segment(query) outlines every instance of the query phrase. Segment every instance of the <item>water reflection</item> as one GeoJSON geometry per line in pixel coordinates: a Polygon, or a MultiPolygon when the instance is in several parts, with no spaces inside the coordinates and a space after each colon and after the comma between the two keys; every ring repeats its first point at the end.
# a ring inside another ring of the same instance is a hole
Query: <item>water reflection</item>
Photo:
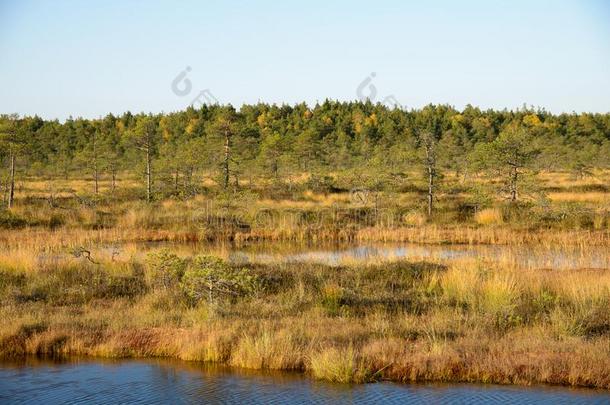
{"type": "Polygon", "coordinates": [[[478,259],[495,263],[500,263],[526,269],[539,268],[563,269],[600,268],[605,269],[610,268],[610,253],[606,247],[589,247],[585,249],[579,247],[563,248],[527,245],[517,246],[485,245],[445,245],[395,244],[387,243],[383,244],[331,245],[314,246],[294,244],[278,244],[256,243],[244,246],[218,245],[169,245],[175,248],[186,250],[186,254],[201,253],[210,253],[222,256],[233,262],[240,263],[320,263],[334,266],[343,264],[370,263],[407,259],[433,261],[448,261],[465,258],[478,259]]]}
{"type": "Polygon", "coordinates": [[[609,391],[604,391],[555,387],[527,387],[461,384],[402,385],[390,383],[382,383],[351,386],[317,382],[299,374],[287,373],[263,373],[232,369],[206,364],[164,360],[129,360],[121,361],[73,359],[62,362],[49,362],[29,358],[19,362],[0,363],[0,403],[7,403],[131,403],[246,403],[250,404],[291,403],[443,403],[487,403],[491,402],[514,403],[530,402],[561,404],[583,404],[606,403],[610,400],[609,391]]]}
{"type": "MultiPolygon", "coordinates": [[[[210,254],[217,255],[237,264],[254,263],[319,263],[333,266],[403,260],[443,262],[462,259],[471,259],[511,266],[521,269],[610,269],[610,250],[606,247],[552,247],[536,245],[465,245],[453,244],[441,245],[402,243],[319,244],[313,245],[294,243],[271,243],[261,242],[242,245],[197,243],[146,242],[109,245],[89,246],[93,258],[107,260],[128,260],[132,257],[141,261],[149,251],[165,247],[181,255],[210,254]]],[[[75,259],[67,253],[50,253],[44,252],[39,255],[38,260],[41,265],[75,259]]]]}

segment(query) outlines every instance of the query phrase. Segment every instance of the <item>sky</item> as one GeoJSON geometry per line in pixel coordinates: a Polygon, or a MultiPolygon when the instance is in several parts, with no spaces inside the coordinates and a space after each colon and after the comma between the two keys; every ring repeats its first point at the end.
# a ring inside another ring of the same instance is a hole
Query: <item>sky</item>
{"type": "Polygon", "coordinates": [[[413,2],[394,0],[358,1],[254,1],[66,1],[0,0],[0,112],[63,120],[69,116],[93,118],[126,112],[167,112],[185,109],[190,104],[204,102],[230,103],[237,107],[245,103],[267,102],[292,104],[304,101],[312,105],[325,99],[342,100],[368,99],[412,109],[431,103],[450,104],[460,109],[469,103],[482,108],[517,109],[525,104],[555,112],[610,112],[610,0],[552,1],[429,1],[413,2]]]}

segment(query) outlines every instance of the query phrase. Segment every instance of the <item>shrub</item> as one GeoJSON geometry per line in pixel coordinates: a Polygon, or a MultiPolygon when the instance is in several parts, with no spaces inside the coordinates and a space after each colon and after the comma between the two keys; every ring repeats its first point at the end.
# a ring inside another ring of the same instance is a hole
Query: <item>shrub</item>
{"type": "Polygon", "coordinates": [[[259,288],[260,283],[259,278],[248,269],[244,268],[240,269],[236,269],[229,266],[223,261],[216,257],[205,255],[201,255],[196,257],[184,274],[181,285],[184,293],[195,304],[205,298],[208,302],[213,302],[221,298],[233,298],[246,296],[255,293],[259,288]]]}
{"type": "Polygon", "coordinates": [[[163,249],[158,251],[149,253],[146,258],[146,263],[151,276],[150,283],[153,287],[167,289],[178,285],[184,275],[186,268],[186,261],[167,249],[163,249]]]}

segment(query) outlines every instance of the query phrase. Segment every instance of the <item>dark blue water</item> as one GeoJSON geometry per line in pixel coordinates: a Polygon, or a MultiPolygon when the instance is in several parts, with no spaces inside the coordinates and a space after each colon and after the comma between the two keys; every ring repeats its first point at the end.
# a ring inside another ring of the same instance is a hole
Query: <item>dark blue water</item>
{"type": "Polygon", "coordinates": [[[62,362],[52,362],[27,359],[19,362],[0,363],[0,403],[40,403],[45,404],[68,403],[174,403],[265,404],[284,403],[288,404],[311,403],[419,403],[423,404],[472,403],[599,404],[610,404],[610,391],[604,391],[555,387],[527,387],[463,384],[432,384],[404,385],[389,383],[382,383],[359,385],[340,385],[314,381],[302,375],[287,373],[275,373],[267,374],[217,367],[204,364],[162,360],[132,360],[118,361],[96,360],[73,360],[62,362]]]}

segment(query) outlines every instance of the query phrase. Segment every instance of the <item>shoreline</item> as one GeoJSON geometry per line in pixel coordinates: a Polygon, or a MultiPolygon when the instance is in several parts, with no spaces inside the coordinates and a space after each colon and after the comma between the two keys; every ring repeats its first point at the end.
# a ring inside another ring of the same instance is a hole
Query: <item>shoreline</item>
{"type": "MultiPolygon", "coordinates": [[[[217,361],[192,357],[192,353],[174,354],[162,353],[165,349],[158,347],[142,348],[148,353],[119,353],[123,351],[130,352],[134,348],[124,347],[114,348],[119,351],[114,354],[99,354],[96,350],[80,352],[50,352],[40,353],[40,347],[33,351],[19,354],[0,356],[0,364],[26,361],[28,359],[35,359],[39,361],[69,361],[73,359],[84,359],[88,361],[126,361],[139,360],[148,361],[152,360],[175,361],[201,365],[207,365],[245,372],[267,373],[272,375],[286,373],[300,375],[310,379],[342,384],[362,384],[388,382],[400,384],[477,384],[522,387],[558,387],[610,392],[610,381],[601,386],[576,376],[560,376],[549,374],[547,378],[527,378],[528,373],[538,368],[542,369],[547,368],[552,369],[565,361],[541,363],[536,366],[521,364],[518,369],[508,373],[500,367],[483,371],[469,370],[463,367],[463,363],[457,362],[451,363],[451,367],[444,370],[435,370],[441,375],[426,375],[430,370],[417,370],[416,374],[398,373],[387,366],[380,372],[374,372],[363,378],[342,381],[322,376],[316,376],[309,365],[303,365],[299,368],[284,368],[240,366],[230,361],[217,361]],[[451,374],[460,369],[459,373],[451,374]]],[[[158,338],[167,344],[172,337],[183,336],[181,332],[173,335],[164,330],[158,338]]],[[[38,343],[54,345],[46,340],[44,336],[37,336],[38,343]]],[[[132,333],[153,337],[149,331],[132,331],[132,333]]],[[[528,352],[528,356],[537,357],[544,352],[528,352]]],[[[429,360],[434,361],[435,357],[431,355],[429,360]]],[[[414,372],[415,367],[408,371],[414,372]]]]}

